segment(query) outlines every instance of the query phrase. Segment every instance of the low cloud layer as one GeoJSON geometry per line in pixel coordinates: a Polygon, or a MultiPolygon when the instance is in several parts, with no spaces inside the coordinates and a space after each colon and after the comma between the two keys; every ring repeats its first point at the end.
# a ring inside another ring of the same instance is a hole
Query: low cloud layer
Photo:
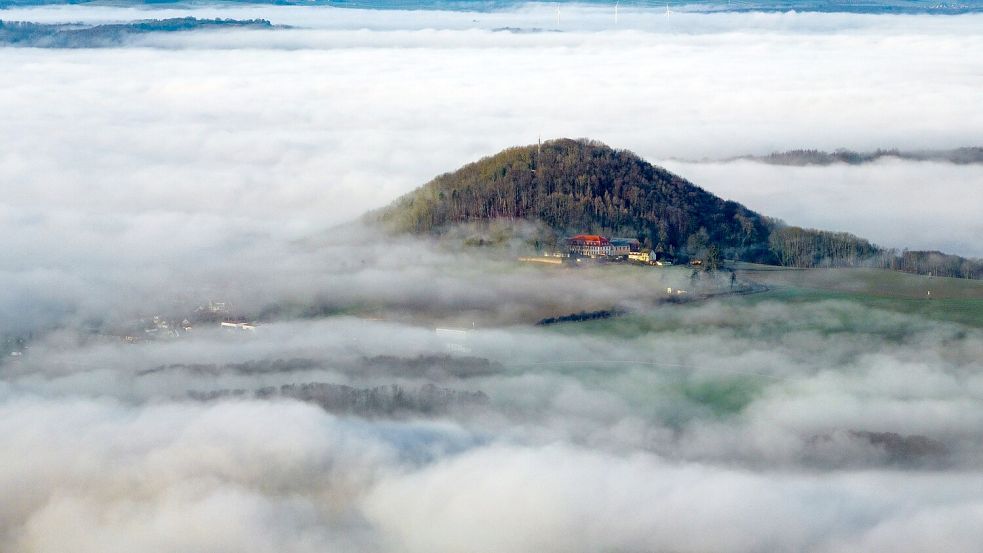
{"type": "MultiPolygon", "coordinates": [[[[15,205],[40,203],[102,208],[203,210],[275,218],[288,211],[292,225],[322,226],[384,204],[437,174],[507,146],[535,142],[536,137],[587,136],[636,151],[647,159],[721,157],[794,148],[935,148],[974,145],[983,123],[974,105],[979,56],[978,17],[848,16],[840,14],[692,15],[694,28],[712,32],[581,31],[529,34],[494,33],[483,29],[452,29],[425,13],[405,15],[401,30],[361,30],[361,21],[395,17],[387,12],[301,11],[311,27],[330,21],[336,28],[166,35],[154,40],[177,49],[129,49],[73,52],[6,49],[2,54],[9,76],[3,93],[5,137],[0,173],[8,188],[5,202],[15,205]],[[769,21],[764,30],[746,26],[742,17],[769,21]]],[[[99,18],[110,19],[184,14],[118,10],[99,18]]],[[[88,9],[57,8],[55,20],[92,18],[88,9]]],[[[4,18],[45,19],[50,10],[10,11],[4,18]]],[[[271,10],[273,22],[291,22],[288,11],[271,10]]],[[[265,14],[255,10],[223,14],[242,17],[265,14]]]]}
{"type": "Polygon", "coordinates": [[[874,163],[856,166],[843,164],[807,167],[774,166],[750,161],[719,163],[690,163],[667,161],[663,165],[725,198],[738,201],[758,211],[799,226],[848,231],[885,247],[958,252],[965,256],[983,257],[983,246],[977,238],[983,235],[983,224],[979,216],[983,209],[983,166],[884,159],[874,163]]]}
{"type": "MultiPolygon", "coordinates": [[[[252,7],[194,10],[199,17],[264,17],[306,29],[159,36],[119,49],[66,51],[3,48],[0,126],[0,332],[11,352],[0,360],[0,549],[12,553],[145,551],[380,552],[668,550],[716,553],[977,550],[982,536],[983,336],[978,328],[853,302],[754,295],[675,304],[665,291],[730,292],[729,279],[695,278],[685,269],[517,267],[513,253],[387,236],[347,223],[444,171],[507,146],[558,136],[590,136],[651,159],[722,157],[795,148],[946,148],[973,144],[983,125],[976,101],[982,47],[978,16],[934,17],[825,14],[679,14],[665,30],[661,13],[623,11],[624,30],[607,30],[608,10],[565,8],[562,33],[491,32],[504,25],[549,27],[551,6],[529,6],[516,11],[481,14],[252,7]],[[429,409],[392,409],[357,398],[423,397],[444,392],[488,399],[429,409]],[[612,310],[624,315],[581,323],[537,326],[535,320],[582,310],[612,310]],[[262,323],[253,330],[222,330],[217,320],[237,314],[262,323]],[[349,393],[350,402],[316,401],[304,388],[349,393]],[[181,328],[149,337],[154,315],[181,328]],[[184,330],[181,319],[200,306],[207,312],[184,330]],[[230,305],[208,316],[208,300],[230,305]]],[[[979,255],[980,167],[886,160],[858,167],[783,168],[748,162],[666,165],[712,191],[794,224],[856,232],[880,243],[979,255]]],[[[0,11],[2,19],[93,22],[184,15],[188,10],[55,7],[0,11]]]]}
{"type": "MultiPolygon", "coordinates": [[[[309,21],[307,29],[166,35],[155,48],[72,50],[0,49],[6,72],[0,142],[0,229],[6,254],[0,262],[0,315],[8,327],[35,328],[66,318],[83,319],[147,302],[144,312],[161,309],[159,298],[237,296],[259,306],[268,296],[306,301],[334,283],[316,276],[338,265],[339,250],[296,246],[295,240],[317,235],[390,201],[440,173],[503,148],[554,136],[591,136],[651,159],[719,157],[800,147],[927,148],[962,146],[977,139],[983,126],[975,102],[980,44],[973,15],[951,17],[754,14],[689,15],[687,32],[573,30],[561,33],[512,34],[452,26],[441,14],[402,13],[399,30],[364,30],[361,23],[396,17],[387,11],[243,9],[226,13],[230,18],[268,16],[278,23],[309,21]]],[[[979,255],[980,168],[886,162],[863,167],[785,168],[746,163],[668,166],[709,190],[795,224],[855,232],[886,246],[944,250],[961,255],[979,255]]],[[[4,18],[69,21],[183,15],[185,11],[60,7],[3,12],[4,18]]],[[[590,21],[597,12],[571,10],[571,21],[590,21]]],[[[500,18],[528,16],[517,12],[488,14],[500,18]]],[[[394,255],[412,270],[413,256],[394,255]]]]}
{"type": "Polygon", "coordinates": [[[398,366],[351,372],[351,360],[448,355],[447,339],[425,327],[345,318],[267,325],[247,336],[204,332],[182,341],[128,345],[113,341],[72,341],[63,336],[36,343],[29,356],[6,368],[0,391],[0,437],[5,495],[0,538],[4,551],[119,550],[137,545],[149,551],[175,550],[314,551],[338,546],[357,551],[534,551],[550,547],[578,551],[618,548],[739,552],[766,551],[917,551],[940,546],[967,552],[976,548],[980,497],[983,382],[978,371],[983,339],[978,330],[835,302],[796,304],[739,302],[666,307],[586,327],[478,329],[466,338],[469,355],[493,361],[486,371],[470,376],[407,373],[398,366]],[[432,417],[352,418],[289,399],[193,399],[187,392],[258,387],[302,382],[327,382],[361,387],[389,383],[409,387],[424,382],[487,394],[487,405],[432,417]],[[246,372],[231,363],[304,358],[307,364],[255,364],[246,372]],[[219,370],[193,369],[188,363],[208,363],[219,370]]]}

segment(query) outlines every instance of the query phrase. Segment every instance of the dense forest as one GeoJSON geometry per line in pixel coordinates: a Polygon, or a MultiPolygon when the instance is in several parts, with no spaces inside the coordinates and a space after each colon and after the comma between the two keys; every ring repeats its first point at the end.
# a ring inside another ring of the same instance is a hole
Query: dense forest
{"type": "Polygon", "coordinates": [[[555,232],[553,239],[572,233],[590,232],[639,238],[647,247],[671,256],[698,255],[713,245],[726,257],[765,261],[772,259],[767,242],[771,224],[764,217],[735,202],[725,201],[665,170],[651,165],[630,152],[612,149],[594,141],[561,139],[531,146],[511,148],[450,173],[442,175],[373,216],[395,231],[439,234],[456,224],[499,219],[540,221],[555,232]]]}
{"type": "Polygon", "coordinates": [[[923,274],[972,278],[983,278],[983,262],[937,253],[887,250],[848,233],[799,228],[754,212],[739,203],[726,201],[661,168],[649,164],[631,152],[613,149],[595,141],[560,139],[537,145],[510,148],[438,177],[384,209],[366,216],[394,232],[441,235],[461,225],[499,221],[529,221],[540,223],[546,231],[535,237],[535,245],[551,248],[565,236],[585,232],[638,238],[646,248],[680,261],[702,259],[714,268],[717,260],[730,259],[806,268],[811,267],[857,266],[883,267],[923,274]]]}
{"type": "Polygon", "coordinates": [[[879,257],[886,252],[868,241],[848,233],[823,231],[776,225],[769,235],[769,249],[777,258],[779,265],[804,268],[812,267],[851,266],[862,265],[879,257]]]}
{"type": "Polygon", "coordinates": [[[899,253],[892,250],[891,254],[886,259],[885,267],[906,272],[946,277],[983,279],[983,260],[975,259],[969,259],[936,251],[916,251],[904,250],[899,253]]]}

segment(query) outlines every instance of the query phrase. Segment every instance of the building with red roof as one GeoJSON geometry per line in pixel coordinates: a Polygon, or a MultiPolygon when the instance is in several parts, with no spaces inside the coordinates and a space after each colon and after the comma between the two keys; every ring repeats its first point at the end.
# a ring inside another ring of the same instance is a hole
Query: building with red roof
{"type": "Polygon", "coordinates": [[[579,234],[566,240],[569,253],[590,257],[594,257],[611,255],[613,248],[611,242],[606,238],[599,235],[579,234]]]}

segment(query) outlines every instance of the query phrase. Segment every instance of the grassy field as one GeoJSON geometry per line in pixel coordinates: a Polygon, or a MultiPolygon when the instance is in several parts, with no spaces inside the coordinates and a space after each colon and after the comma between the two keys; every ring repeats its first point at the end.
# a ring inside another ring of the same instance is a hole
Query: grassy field
{"type": "MultiPolygon", "coordinates": [[[[886,270],[868,269],[790,269],[762,265],[740,264],[734,267],[740,280],[754,283],[761,291],[749,294],[720,296],[717,301],[753,304],[771,301],[806,304],[832,300],[855,303],[866,307],[911,315],[931,320],[954,322],[983,329],[983,281],[921,276],[886,270]]],[[[574,333],[596,333],[629,337],[649,332],[670,331],[680,323],[673,317],[628,316],[610,320],[581,322],[573,325],[557,325],[556,331],[574,333]]],[[[689,273],[688,269],[679,269],[677,277],[689,273]]],[[[704,302],[697,300],[690,307],[697,307],[704,302]]],[[[604,279],[607,275],[593,275],[604,279]]]]}
{"type": "Polygon", "coordinates": [[[922,316],[932,319],[956,322],[983,328],[983,281],[916,275],[880,269],[791,269],[742,263],[734,265],[738,278],[766,286],[768,291],[747,297],[749,301],[776,300],[794,302],[809,302],[827,300],[840,300],[857,302],[870,307],[922,316]]]}

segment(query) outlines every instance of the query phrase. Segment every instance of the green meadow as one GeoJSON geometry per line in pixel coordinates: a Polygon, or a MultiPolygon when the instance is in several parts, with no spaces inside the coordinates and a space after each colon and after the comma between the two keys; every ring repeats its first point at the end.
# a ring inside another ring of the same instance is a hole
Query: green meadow
{"type": "Polygon", "coordinates": [[[983,327],[983,281],[918,275],[879,269],[786,269],[740,264],[735,268],[739,278],[767,287],[767,291],[747,296],[746,300],[751,302],[772,301],[803,303],[834,300],[854,302],[872,308],[918,316],[933,320],[953,322],[975,327],[983,327]]]}

